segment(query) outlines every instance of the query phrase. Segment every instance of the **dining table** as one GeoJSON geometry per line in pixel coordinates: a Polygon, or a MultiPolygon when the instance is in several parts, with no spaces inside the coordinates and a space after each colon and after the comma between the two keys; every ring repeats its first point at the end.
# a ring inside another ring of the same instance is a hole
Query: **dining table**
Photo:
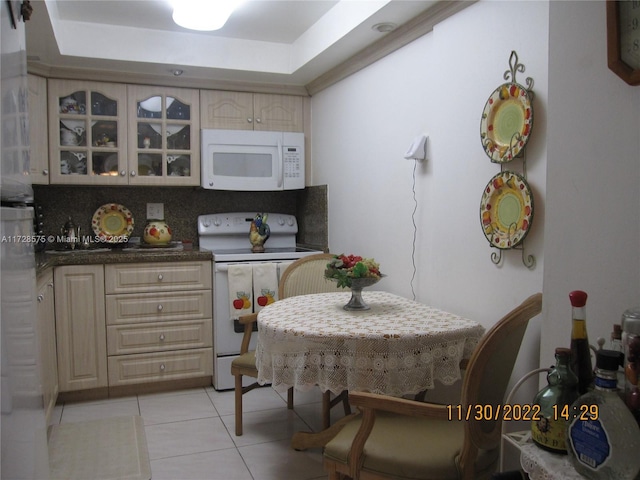
{"type": "Polygon", "coordinates": [[[461,379],[461,361],[468,360],[486,329],[478,322],[386,291],[364,291],[362,296],[369,310],[347,310],[342,307],[350,300],[351,291],[293,296],[279,300],[263,308],[258,314],[258,339],[256,349],[256,362],[259,384],[271,384],[276,391],[283,392],[292,387],[296,390],[307,391],[317,386],[324,392],[329,391],[337,395],[345,391],[362,391],[393,396],[415,395],[435,387],[436,381],[449,386],[461,379]]]}

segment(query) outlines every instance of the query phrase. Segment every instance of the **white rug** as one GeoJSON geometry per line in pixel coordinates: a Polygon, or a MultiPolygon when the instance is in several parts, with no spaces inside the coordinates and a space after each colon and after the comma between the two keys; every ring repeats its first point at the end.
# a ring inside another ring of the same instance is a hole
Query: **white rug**
{"type": "Polygon", "coordinates": [[[143,420],[140,416],[108,418],[100,420],[54,425],[50,427],[49,438],[49,459],[51,480],[113,480],[117,479],[138,480],[150,480],[151,473],[143,420]]]}

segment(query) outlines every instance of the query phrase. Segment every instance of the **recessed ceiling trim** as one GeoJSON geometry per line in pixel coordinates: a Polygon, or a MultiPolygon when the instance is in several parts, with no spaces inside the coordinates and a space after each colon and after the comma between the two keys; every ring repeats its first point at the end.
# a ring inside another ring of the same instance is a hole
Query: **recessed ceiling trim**
{"type": "Polygon", "coordinates": [[[291,73],[290,58],[290,47],[284,44],[217,37],[204,37],[189,33],[176,33],[169,35],[164,31],[146,29],[142,34],[140,29],[131,27],[92,24],[79,22],[59,21],[54,30],[60,53],[64,55],[112,60],[144,62],[172,65],[176,64],[209,68],[218,68],[287,74],[291,73]]]}
{"type": "Polygon", "coordinates": [[[262,72],[287,75],[298,71],[387,5],[392,0],[361,1],[341,0],[309,29],[291,44],[202,35],[195,32],[172,32],[119,25],[101,24],[61,19],[55,0],[45,0],[60,54],[70,56],[136,62],[142,62],[244,71],[262,72]]]}
{"type": "Polygon", "coordinates": [[[292,61],[294,65],[294,71],[302,67],[344,37],[354,29],[387,5],[392,0],[370,1],[366,2],[350,1],[343,0],[337,4],[293,43],[292,61]]]}
{"type": "Polygon", "coordinates": [[[308,93],[312,96],[345,78],[372,64],[391,53],[432,31],[434,26],[449,17],[477,2],[478,0],[451,1],[445,0],[439,2],[410,21],[387,34],[382,38],[359,52],[335,67],[324,73],[305,85],[308,93]]]}
{"type": "Polygon", "coordinates": [[[316,92],[373,62],[425,32],[417,28],[403,28],[422,11],[436,12],[441,9],[460,10],[472,2],[443,0],[420,0],[410,1],[368,0],[364,2],[349,0],[308,0],[312,14],[299,6],[304,2],[293,0],[268,1],[255,0],[246,4],[255,6],[230,19],[228,36],[222,32],[186,32],[173,25],[169,4],[162,0],[149,0],[127,4],[128,0],[95,0],[82,2],[82,8],[71,8],[69,0],[44,0],[27,27],[27,52],[31,57],[28,68],[45,76],[113,81],[126,80],[131,83],[189,85],[200,88],[216,84],[225,89],[236,82],[241,90],[257,84],[261,90],[267,84],[288,90],[308,88],[310,92],[316,92]],[[376,23],[391,21],[402,26],[380,38],[371,28],[376,23]],[[283,6],[288,3],[305,28],[294,28],[289,17],[284,21],[283,6]],[[351,8],[362,9],[356,19],[332,21],[332,17],[351,8]],[[118,17],[128,9],[145,18],[135,22],[130,16],[118,17]],[[175,68],[184,69],[185,74],[178,79],[168,72],[175,68]],[[272,21],[264,22],[270,17],[277,26],[277,33],[273,32],[272,21]],[[251,61],[265,63],[256,70],[251,61]],[[362,14],[365,7],[377,12],[362,14]],[[140,3],[148,4],[148,10],[141,9],[140,3]],[[323,8],[316,4],[325,2],[330,5],[323,8]],[[170,52],[177,45],[179,53],[170,52]],[[242,25],[253,27],[249,32],[242,25]],[[341,34],[340,28],[351,31],[341,34]]]}

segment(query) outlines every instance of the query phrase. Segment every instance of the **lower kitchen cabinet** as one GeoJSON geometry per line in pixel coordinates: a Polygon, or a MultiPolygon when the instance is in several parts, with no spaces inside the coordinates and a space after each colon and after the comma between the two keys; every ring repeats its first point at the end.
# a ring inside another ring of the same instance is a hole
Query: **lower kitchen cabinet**
{"type": "Polygon", "coordinates": [[[40,353],[40,363],[42,367],[41,379],[43,397],[46,419],[48,424],[57,399],[58,391],[58,379],[57,360],[54,292],[54,282],[53,269],[50,268],[37,276],[37,318],[40,353]]]}
{"type": "Polygon", "coordinates": [[[212,331],[212,289],[211,261],[198,262],[177,262],[105,265],[107,342],[109,387],[213,376],[212,331]]]}
{"type": "Polygon", "coordinates": [[[104,288],[104,265],[72,265],[56,267],[54,272],[56,332],[58,367],[59,391],[63,392],[103,387],[108,385],[104,288]]]}
{"type": "Polygon", "coordinates": [[[117,386],[200,377],[212,376],[213,361],[212,348],[200,349],[134,355],[114,356],[109,357],[109,386],[117,386]]]}

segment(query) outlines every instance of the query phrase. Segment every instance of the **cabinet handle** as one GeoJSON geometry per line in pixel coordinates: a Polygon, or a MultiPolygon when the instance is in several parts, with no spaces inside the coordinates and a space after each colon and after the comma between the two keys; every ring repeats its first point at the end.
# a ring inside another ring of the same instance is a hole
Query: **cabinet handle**
{"type": "Polygon", "coordinates": [[[160,366],[160,370],[163,371],[165,370],[165,364],[161,364],[160,366]]]}
{"type": "Polygon", "coordinates": [[[54,286],[55,285],[51,282],[50,281],[47,285],[48,287],[53,288],[54,286]]]}
{"type": "Polygon", "coordinates": [[[166,340],[165,339],[165,335],[164,334],[160,334],[159,340],[162,341],[166,340]]]}
{"type": "Polygon", "coordinates": [[[163,309],[163,308],[162,304],[159,304],[157,308],[158,311],[162,311],[163,309]]]}
{"type": "Polygon", "coordinates": [[[260,118],[256,118],[256,123],[261,123],[261,119],[260,118]]]}
{"type": "Polygon", "coordinates": [[[248,123],[252,123],[253,121],[253,119],[251,118],[247,118],[248,123]]]}
{"type": "Polygon", "coordinates": [[[126,177],[126,170],[121,170],[120,172],[120,176],[124,177],[125,175],[126,177]]]}
{"type": "Polygon", "coordinates": [[[130,176],[134,177],[136,176],[136,172],[132,170],[130,173],[130,176]]]}
{"type": "Polygon", "coordinates": [[[41,294],[37,296],[37,300],[39,304],[40,303],[44,300],[44,295],[41,294]]]}
{"type": "Polygon", "coordinates": [[[160,274],[158,276],[158,281],[162,281],[163,280],[163,276],[164,275],[160,274]]]}
{"type": "Polygon", "coordinates": [[[44,169],[42,173],[44,175],[42,176],[47,176],[49,175],[49,171],[48,169],[44,169]]]}

